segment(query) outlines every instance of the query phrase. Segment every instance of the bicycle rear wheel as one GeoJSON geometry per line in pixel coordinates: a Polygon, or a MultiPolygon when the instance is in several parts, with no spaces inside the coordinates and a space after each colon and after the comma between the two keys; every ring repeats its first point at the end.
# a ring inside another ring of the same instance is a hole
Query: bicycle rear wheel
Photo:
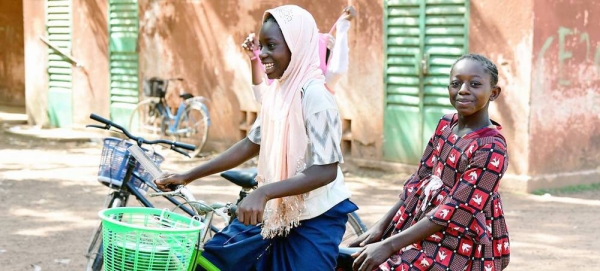
{"type": "Polygon", "coordinates": [[[154,139],[159,139],[163,134],[164,129],[163,125],[163,117],[161,113],[158,109],[156,101],[152,99],[148,99],[139,103],[132,113],[130,117],[129,123],[128,130],[134,134],[139,135],[145,138],[153,140],[154,139]]]}
{"type": "Polygon", "coordinates": [[[362,234],[367,231],[366,225],[364,224],[358,215],[354,212],[348,214],[348,220],[346,224],[346,230],[342,239],[341,246],[347,246],[347,244],[351,242],[356,239],[356,238],[362,234]]]}
{"type": "Polygon", "coordinates": [[[209,117],[208,112],[203,104],[195,102],[187,106],[185,113],[178,122],[176,130],[174,134],[176,142],[178,141],[194,145],[196,147],[194,152],[190,153],[190,156],[195,157],[199,155],[206,141],[208,135],[209,117]]]}

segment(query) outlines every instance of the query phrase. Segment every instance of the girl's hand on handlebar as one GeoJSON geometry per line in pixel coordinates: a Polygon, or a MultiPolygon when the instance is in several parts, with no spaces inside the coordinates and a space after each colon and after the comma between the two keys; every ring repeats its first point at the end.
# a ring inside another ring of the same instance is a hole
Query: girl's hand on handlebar
{"type": "Polygon", "coordinates": [[[246,225],[256,225],[262,222],[265,206],[268,199],[264,192],[259,188],[247,195],[240,203],[237,209],[237,214],[238,220],[246,225]]]}
{"type": "Polygon", "coordinates": [[[180,185],[186,185],[186,181],[182,174],[167,173],[163,173],[162,175],[154,180],[154,182],[160,190],[165,191],[171,191],[175,188],[180,185]]]}

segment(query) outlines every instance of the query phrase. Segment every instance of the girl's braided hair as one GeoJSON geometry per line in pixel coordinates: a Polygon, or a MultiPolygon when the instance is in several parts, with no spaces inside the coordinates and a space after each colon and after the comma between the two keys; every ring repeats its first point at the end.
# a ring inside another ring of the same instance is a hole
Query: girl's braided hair
{"type": "Polygon", "coordinates": [[[491,74],[491,82],[490,82],[492,87],[495,87],[498,82],[498,70],[495,64],[487,58],[481,55],[477,54],[465,54],[456,60],[452,66],[454,69],[454,65],[460,61],[464,59],[468,59],[473,60],[478,62],[483,66],[487,73],[491,74]]]}

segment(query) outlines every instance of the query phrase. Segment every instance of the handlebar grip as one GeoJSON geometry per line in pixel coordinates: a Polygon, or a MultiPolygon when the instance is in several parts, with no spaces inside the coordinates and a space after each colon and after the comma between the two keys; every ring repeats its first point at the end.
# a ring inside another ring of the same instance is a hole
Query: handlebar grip
{"type": "Polygon", "coordinates": [[[90,113],[90,118],[99,122],[110,125],[114,125],[113,124],[111,121],[104,118],[100,116],[93,113],[91,115],[90,113]]]}
{"type": "Polygon", "coordinates": [[[188,150],[193,151],[195,150],[195,146],[194,145],[178,142],[173,142],[175,147],[182,148],[188,150]]]}

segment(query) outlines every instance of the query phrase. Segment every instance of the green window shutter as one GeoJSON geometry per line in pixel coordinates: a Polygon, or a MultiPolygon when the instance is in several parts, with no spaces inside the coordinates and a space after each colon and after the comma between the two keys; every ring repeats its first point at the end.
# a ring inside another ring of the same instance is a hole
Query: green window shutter
{"type": "Polygon", "coordinates": [[[424,36],[423,93],[423,131],[422,140],[426,143],[432,135],[441,116],[445,114],[455,112],[449,101],[447,88],[451,66],[458,57],[467,52],[468,44],[468,1],[462,0],[426,0],[424,10],[425,17],[424,24],[424,36]]]}
{"type": "MultiPolygon", "coordinates": [[[[57,51],[48,46],[48,97],[48,112],[50,123],[52,127],[69,127],[72,123],[72,66],[68,59],[57,51]]],[[[72,27],[71,0],[46,0],[46,35],[49,42],[64,52],[70,53],[72,44],[72,27]]]]}
{"type": "Polygon", "coordinates": [[[386,160],[401,161],[413,161],[415,157],[420,156],[421,148],[419,143],[421,138],[420,123],[420,83],[419,60],[421,53],[420,42],[421,38],[420,21],[421,8],[418,1],[396,0],[398,1],[386,1],[385,16],[385,52],[384,75],[385,85],[384,128],[383,156],[386,160]]]}
{"type": "Polygon", "coordinates": [[[128,123],[129,117],[139,100],[138,63],[139,58],[137,50],[138,34],[139,30],[138,5],[137,0],[109,0],[109,34],[110,38],[109,43],[110,79],[110,103],[111,119],[119,124],[124,125],[128,123]]]}
{"type": "Polygon", "coordinates": [[[385,58],[384,69],[385,91],[383,156],[387,160],[415,164],[419,162],[424,148],[434,130],[439,119],[443,114],[454,111],[449,102],[446,86],[451,65],[458,57],[467,51],[468,9],[468,0],[389,0],[384,2],[385,58]]]}

